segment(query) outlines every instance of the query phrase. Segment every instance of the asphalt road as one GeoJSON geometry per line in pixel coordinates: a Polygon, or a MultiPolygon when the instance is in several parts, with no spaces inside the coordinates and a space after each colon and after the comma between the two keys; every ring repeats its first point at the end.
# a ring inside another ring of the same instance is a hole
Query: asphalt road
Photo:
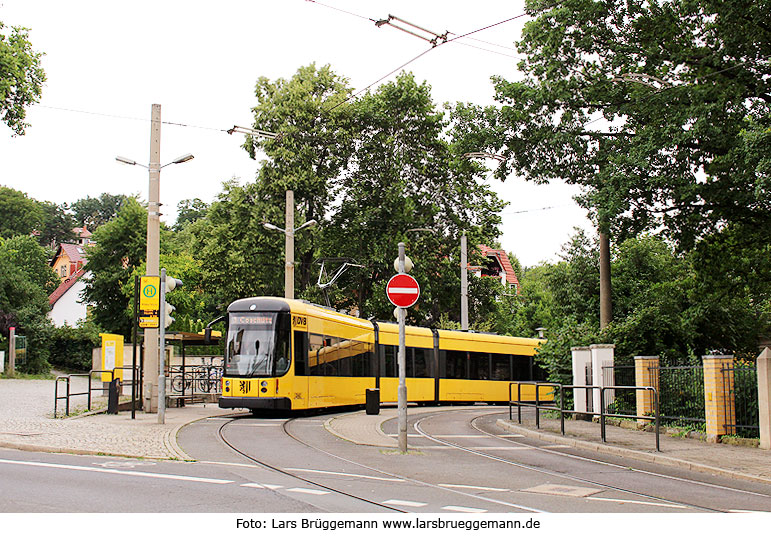
{"type": "MultiPolygon", "coordinates": [[[[182,428],[177,442],[197,462],[159,462],[144,460],[35,453],[0,449],[0,512],[140,512],[395,513],[501,513],[530,514],[543,512],[678,513],[748,511],[771,511],[771,486],[680,472],[605,457],[600,460],[586,459],[585,453],[518,437],[495,426],[499,410],[481,406],[410,414],[408,456],[391,449],[356,445],[332,435],[324,427],[325,415],[297,418],[210,418],[182,428]]],[[[386,422],[386,433],[396,434],[396,419],[386,422]]]]}

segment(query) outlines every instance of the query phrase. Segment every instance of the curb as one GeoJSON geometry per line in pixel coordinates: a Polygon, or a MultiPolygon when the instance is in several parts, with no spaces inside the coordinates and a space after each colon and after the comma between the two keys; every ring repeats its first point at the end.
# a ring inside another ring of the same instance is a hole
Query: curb
{"type": "Polygon", "coordinates": [[[728,470],[721,468],[674,458],[659,454],[653,454],[610,445],[575,439],[533,430],[519,426],[499,418],[495,424],[506,430],[518,433],[530,438],[538,439],[547,442],[561,444],[585,450],[614,455],[666,466],[675,467],[737,479],[745,480],[767,484],[771,484],[771,478],[728,470]]]}

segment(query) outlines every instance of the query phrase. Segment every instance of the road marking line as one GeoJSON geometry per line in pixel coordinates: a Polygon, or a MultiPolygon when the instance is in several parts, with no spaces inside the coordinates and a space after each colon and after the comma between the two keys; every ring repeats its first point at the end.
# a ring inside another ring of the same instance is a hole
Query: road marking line
{"type": "Polygon", "coordinates": [[[0,463],[15,465],[20,465],[56,469],[115,474],[129,476],[152,478],[216,484],[227,484],[232,483],[235,481],[229,480],[216,479],[159,473],[154,473],[111,469],[103,468],[76,466],[37,462],[31,462],[11,460],[4,460],[0,459],[0,463]]]}
{"type": "Polygon", "coordinates": [[[446,484],[437,484],[442,487],[453,488],[471,489],[485,491],[498,491],[505,492],[512,491],[509,489],[495,488],[489,487],[485,487],[468,485],[446,484]]]}
{"type": "Polygon", "coordinates": [[[442,438],[472,438],[476,439],[481,438],[488,438],[491,436],[481,435],[455,435],[450,434],[446,435],[435,435],[431,437],[442,438]]]}
{"type": "Polygon", "coordinates": [[[589,500],[611,502],[616,502],[620,504],[635,504],[651,506],[662,507],[674,508],[679,509],[683,509],[687,508],[686,506],[673,504],[661,503],[648,502],[644,501],[630,500],[607,498],[595,497],[585,497],[585,499],[589,500]]]}
{"type": "Polygon", "coordinates": [[[483,509],[450,505],[442,507],[443,510],[445,510],[466,513],[484,513],[488,510],[483,509]]]}
{"type": "Polygon", "coordinates": [[[217,465],[240,467],[244,467],[253,468],[257,467],[256,464],[250,464],[231,462],[208,461],[204,460],[199,460],[194,463],[217,465]]]}
{"type": "Polygon", "coordinates": [[[325,495],[331,493],[328,491],[318,490],[314,489],[300,488],[289,488],[285,491],[300,493],[315,495],[325,495]]]}
{"type": "Polygon", "coordinates": [[[260,488],[274,490],[279,489],[284,487],[280,485],[265,484],[251,483],[245,483],[240,485],[241,487],[256,488],[260,488]]]}
{"type": "Polygon", "coordinates": [[[404,482],[404,479],[372,476],[366,475],[338,472],[318,470],[298,468],[284,468],[285,471],[291,471],[308,472],[322,474],[326,474],[340,476],[346,476],[367,479],[395,482],[404,482]]]}
{"type": "Polygon", "coordinates": [[[382,504],[387,505],[399,506],[414,507],[420,507],[427,506],[427,503],[417,502],[402,500],[395,499],[391,499],[382,502],[382,504]]]}
{"type": "Polygon", "coordinates": [[[495,437],[508,438],[522,438],[525,436],[522,434],[500,434],[502,435],[498,435],[495,437]]]}

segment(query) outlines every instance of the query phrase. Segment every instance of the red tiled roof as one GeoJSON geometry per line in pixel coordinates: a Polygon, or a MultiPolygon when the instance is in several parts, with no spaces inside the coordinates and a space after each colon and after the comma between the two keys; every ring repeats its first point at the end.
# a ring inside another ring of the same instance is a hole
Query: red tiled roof
{"type": "Polygon", "coordinates": [[[62,252],[66,254],[72,263],[82,262],[84,265],[87,261],[84,247],[78,244],[61,243],[58,249],[50,264],[52,266],[54,266],[57,259],[61,256],[62,252]]]}
{"type": "Polygon", "coordinates": [[[495,256],[506,274],[506,283],[511,286],[515,286],[519,289],[519,282],[507,254],[504,250],[497,250],[490,248],[486,245],[480,244],[479,247],[481,254],[486,257],[495,256]]]}
{"type": "Polygon", "coordinates": [[[83,267],[71,276],[62,282],[57,288],[49,297],[49,305],[53,306],[75,283],[75,282],[87,272],[83,267]]]}
{"type": "Polygon", "coordinates": [[[86,226],[84,225],[83,227],[79,227],[73,228],[73,232],[81,238],[89,238],[93,235],[92,234],[91,232],[87,230],[86,226]]]}

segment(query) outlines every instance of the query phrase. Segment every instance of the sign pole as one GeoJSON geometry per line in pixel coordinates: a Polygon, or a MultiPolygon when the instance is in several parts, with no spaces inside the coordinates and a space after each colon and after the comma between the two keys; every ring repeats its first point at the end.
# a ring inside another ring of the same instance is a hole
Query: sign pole
{"type": "Polygon", "coordinates": [[[166,397],[165,389],[166,385],[165,378],[165,301],[166,279],[166,270],[162,267],[160,276],[159,323],[159,365],[158,388],[158,424],[165,424],[165,395],[166,397]]]}
{"type": "MultiPolygon", "coordinates": [[[[399,328],[398,372],[399,373],[398,394],[398,424],[399,432],[398,439],[399,449],[403,455],[407,453],[407,399],[406,376],[406,344],[405,323],[406,309],[398,306],[399,328]]],[[[398,245],[399,258],[398,262],[399,274],[405,273],[405,244],[401,241],[398,245]]]]}

